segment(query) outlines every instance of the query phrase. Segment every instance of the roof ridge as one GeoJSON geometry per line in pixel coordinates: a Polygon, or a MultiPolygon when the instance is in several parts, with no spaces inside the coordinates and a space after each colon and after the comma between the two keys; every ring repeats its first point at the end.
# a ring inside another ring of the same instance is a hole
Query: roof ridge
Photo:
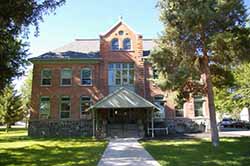
{"type": "Polygon", "coordinates": [[[79,38],[75,39],[75,41],[96,41],[101,39],[98,38],[79,38]]]}

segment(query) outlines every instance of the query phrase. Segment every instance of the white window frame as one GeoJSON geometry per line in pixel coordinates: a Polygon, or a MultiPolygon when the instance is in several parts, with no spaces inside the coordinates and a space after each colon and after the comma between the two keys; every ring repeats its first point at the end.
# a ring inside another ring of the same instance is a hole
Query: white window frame
{"type": "Polygon", "coordinates": [[[122,45],[123,43],[123,50],[126,51],[131,51],[132,49],[132,40],[129,38],[124,38],[123,41],[122,45]],[[125,49],[124,45],[125,46],[125,44],[124,44],[125,40],[129,40],[130,44],[130,48],[129,49],[125,49]]]}
{"type": "Polygon", "coordinates": [[[86,67],[84,68],[82,68],[81,71],[81,81],[80,79],[81,83],[80,81],[81,86],[92,86],[93,84],[93,75],[92,68],[86,67]],[[84,74],[82,74],[84,70],[89,70],[90,72],[90,76],[91,84],[84,84],[82,83],[83,75],[84,74]]]}
{"type": "Polygon", "coordinates": [[[195,98],[194,96],[193,102],[193,106],[194,110],[193,108],[194,112],[194,116],[195,118],[204,117],[205,116],[205,112],[204,109],[205,111],[204,104],[205,102],[204,97],[200,96],[201,97],[197,96],[195,98]],[[202,109],[201,107],[202,111],[202,116],[198,115],[200,116],[196,116],[195,113],[195,102],[198,102],[196,101],[201,102],[202,102],[202,109]],[[200,97],[199,98],[199,99],[196,98],[200,97]]]}
{"type": "Polygon", "coordinates": [[[51,108],[51,100],[49,96],[40,96],[39,103],[39,119],[49,119],[51,108]],[[42,118],[41,115],[41,105],[43,97],[44,98],[48,98],[49,99],[48,103],[49,105],[48,109],[49,108],[47,116],[47,118],[42,118]]]}
{"type": "Polygon", "coordinates": [[[43,86],[52,86],[52,70],[48,68],[45,68],[41,70],[41,76],[40,85],[43,86]],[[48,85],[43,84],[44,75],[43,77],[44,73],[43,72],[45,71],[50,71],[51,73],[50,80],[50,84],[48,85]]]}
{"type": "Polygon", "coordinates": [[[60,85],[63,86],[72,86],[72,74],[73,76],[72,68],[62,68],[60,74],[60,85]],[[71,71],[70,84],[65,84],[67,85],[62,84],[63,79],[70,79],[68,78],[63,78],[63,72],[66,70],[70,70],[71,71]]]}
{"type": "Polygon", "coordinates": [[[120,46],[119,39],[117,38],[113,38],[110,43],[110,49],[113,51],[119,51],[120,50],[120,46]],[[113,44],[114,40],[117,40],[118,44],[118,48],[116,49],[113,48],[113,44]]]}
{"type": "Polygon", "coordinates": [[[127,86],[134,85],[135,81],[135,67],[134,63],[114,63],[110,63],[108,69],[109,70],[108,73],[108,85],[111,86],[127,86]],[[123,70],[126,69],[122,66],[125,64],[127,65],[126,72],[127,70],[127,77],[126,75],[127,81],[127,83],[124,83],[123,78],[124,74],[123,76],[123,70]],[[117,71],[120,71],[120,84],[116,84],[116,75],[117,71]],[[130,71],[133,70],[133,82],[131,85],[130,80],[130,71]],[[110,73],[113,72],[113,74],[114,78],[110,81],[110,73]],[[114,65],[113,66],[112,70],[110,70],[110,65],[114,65]],[[120,68],[117,68],[116,65],[120,65],[120,68]],[[133,66],[134,67],[129,66],[132,64],[133,66]]]}

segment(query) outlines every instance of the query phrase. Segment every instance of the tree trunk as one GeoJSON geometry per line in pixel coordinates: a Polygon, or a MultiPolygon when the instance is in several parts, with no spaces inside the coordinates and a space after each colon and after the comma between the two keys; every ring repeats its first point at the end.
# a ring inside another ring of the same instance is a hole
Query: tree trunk
{"type": "Polygon", "coordinates": [[[209,114],[210,118],[211,136],[212,143],[215,147],[219,146],[219,138],[217,124],[216,119],[215,106],[214,101],[213,86],[212,84],[210,70],[208,64],[208,57],[206,56],[204,56],[204,71],[205,79],[204,77],[206,92],[207,92],[208,100],[209,114]]]}
{"type": "Polygon", "coordinates": [[[10,124],[8,122],[6,125],[6,133],[8,133],[10,126],[10,124]]]}

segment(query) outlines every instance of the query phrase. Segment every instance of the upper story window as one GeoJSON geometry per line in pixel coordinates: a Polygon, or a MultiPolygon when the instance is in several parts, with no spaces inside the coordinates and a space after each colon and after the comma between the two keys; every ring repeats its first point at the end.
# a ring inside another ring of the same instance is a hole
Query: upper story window
{"type": "Polygon", "coordinates": [[[69,118],[70,118],[70,112],[71,104],[70,97],[68,96],[63,96],[61,97],[60,106],[60,118],[64,119],[69,118]]]}
{"type": "Polygon", "coordinates": [[[203,105],[204,101],[203,97],[199,96],[195,96],[197,97],[194,97],[194,111],[195,117],[203,116],[203,105]]]}
{"type": "Polygon", "coordinates": [[[43,85],[47,86],[51,85],[52,81],[51,82],[52,78],[52,71],[49,69],[43,69],[41,73],[41,85],[43,85]]]}
{"type": "Polygon", "coordinates": [[[65,86],[73,84],[72,83],[72,69],[68,68],[65,68],[61,70],[61,85],[65,86]]]}
{"type": "Polygon", "coordinates": [[[46,96],[41,96],[43,97],[40,97],[39,114],[39,118],[44,119],[48,119],[48,118],[50,114],[50,98],[46,96]]]}
{"type": "Polygon", "coordinates": [[[87,85],[85,86],[92,85],[92,70],[89,68],[83,68],[81,71],[81,85],[87,85]]]}
{"type": "Polygon", "coordinates": [[[119,40],[117,38],[113,38],[115,39],[112,39],[111,44],[111,49],[114,50],[119,50],[119,40]]]}
{"type": "Polygon", "coordinates": [[[123,40],[123,49],[126,50],[131,50],[131,39],[127,38],[123,40]]]}
{"type": "Polygon", "coordinates": [[[134,83],[134,64],[130,63],[111,63],[113,64],[109,64],[109,76],[108,74],[109,80],[109,85],[133,85],[134,83]]]}
{"type": "Polygon", "coordinates": [[[86,113],[86,111],[91,105],[91,97],[89,96],[81,96],[80,103],[80,111],[82,115],[85,113],[86,113]]]}

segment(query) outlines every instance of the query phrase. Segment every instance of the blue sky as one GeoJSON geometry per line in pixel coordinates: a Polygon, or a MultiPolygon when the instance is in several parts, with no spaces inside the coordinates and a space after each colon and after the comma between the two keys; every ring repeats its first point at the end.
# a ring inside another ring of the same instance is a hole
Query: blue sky
{"type": "MultiPolygon", "coordinates": [[[[43,53],[54,49],[70,42],[77,38],[99,38],[99,34],[107,30],[118,21],[119,16],[122,16],[124,21],[138,33],[142,34],[144,38],[156,38],[158,34],[162,31],[163,27],[159,19],[159,11],[155,7],[157,0],[145,0],[141,1],[131,0],[67,0],[66,4],[56,10],[56,15],[52,14],[44,17],[44,22],[40,23],[39,27],[40,29],[40,33],[38,37],[34,37],[34,33],[31,32],[29,40],[31,57],[40,55],[43,53]]],[[[13,82],[17,84],[17,90],[23,79],[13,82]]],[[[248,7],[250,7],[250,0],[244,0],[248,7]]]]}

